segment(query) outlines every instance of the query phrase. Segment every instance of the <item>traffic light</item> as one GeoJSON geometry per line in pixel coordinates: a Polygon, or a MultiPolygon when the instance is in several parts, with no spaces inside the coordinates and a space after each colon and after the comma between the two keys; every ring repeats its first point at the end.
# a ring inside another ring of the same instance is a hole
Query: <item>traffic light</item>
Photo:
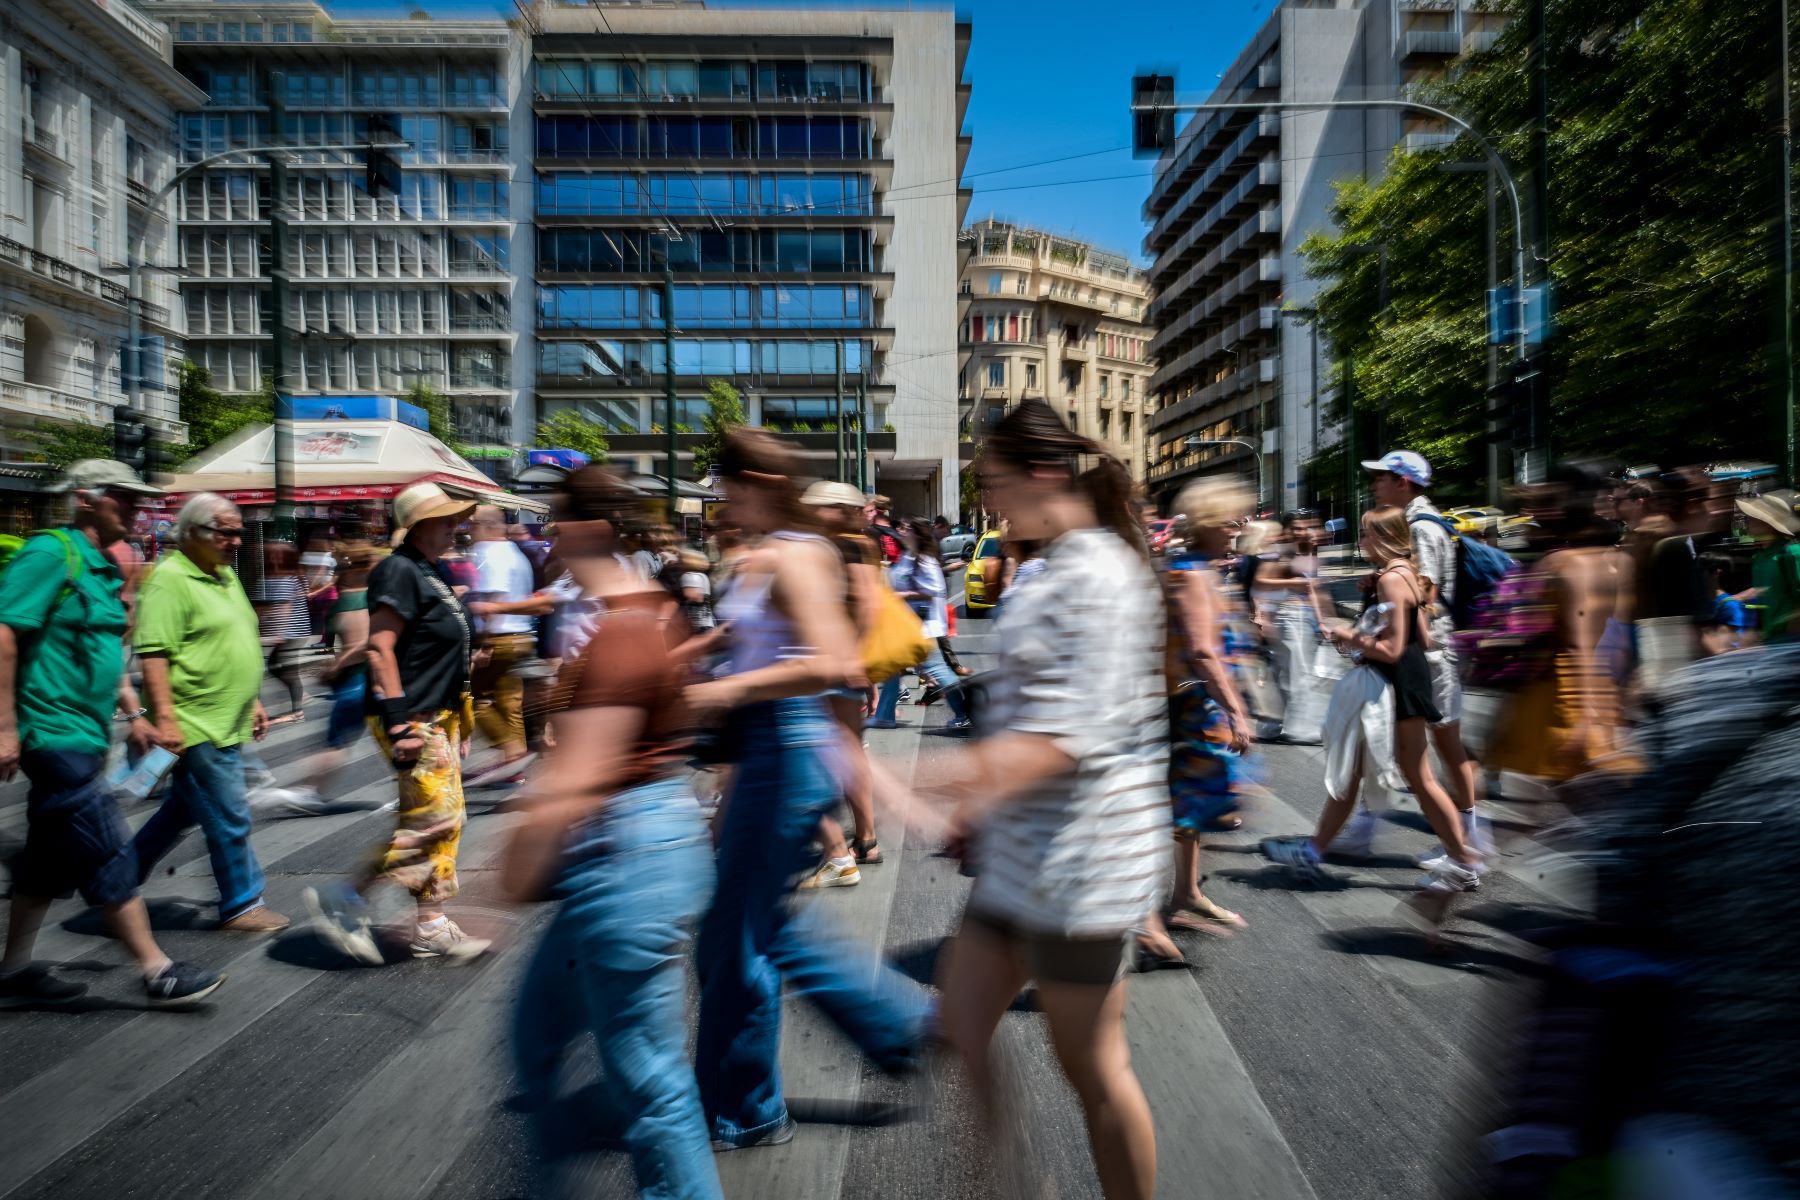
{"type": "Polygon", "coordinates": [[[366,151],[366,167],[365,186],[371,197],[378,197],[385,193],[398,196],[402,190],[402,175],[400,161],[393,150],[382,148],[382,144],[389,144],[399,141],[390,117],[384,114],[374,114],[369,119],[369,145],[366,151]]]}
{"type": "Polygon", "coordinates": [[[1150,74],[1134,76],[1132,83],[1133,150],[1135,156],[1158,156],[1174,144],[1174,116],[1175,80],[1173,75],[1150,74]]]}
{"type": "Polygon", "coordinates": [[[1498,381],[1488,389],[1489,440],[1512,444],[1519,449],[1536,448],[1544,439],[1547,424],[1544,401],[1547,396],[1546,381],[1541,367],[1534,359],[1520,359],[1502,365],[1498,381]]]}
{"type": "Polygon", "coordinates": [[[113,458],[131,468],[141,478],[147,478],[149,463],[148,425],[143,417],[126,406],[116,406],[113,411],[113,458]]]}

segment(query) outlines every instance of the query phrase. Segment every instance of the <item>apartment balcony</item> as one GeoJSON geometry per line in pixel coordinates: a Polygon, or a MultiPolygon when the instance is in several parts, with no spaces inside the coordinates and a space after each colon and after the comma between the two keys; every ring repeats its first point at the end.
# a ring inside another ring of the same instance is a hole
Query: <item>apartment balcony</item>
{"type": "Polygon", "coordinates": [[[1147,247],[1153,251],[1162,249],[1174,236],[1176,226],[1182,223],[1195,205],[1203,202],[1229,172],[1241,163],[1243,156],[1254,151],[1265,150],[1278,143],[1281,125],[1280,114],[1272,112],[1259,113],[1233,143],[1218,155],[1206,169],[1172,205],[1156,220],[1146,241],[1147,247]]]}
{"type": "Polygon", "coordinates": [[[1005,402],[1009,397],[1008,390],[1004,387],[982,387],[980,394],[981,401],[990,402],[996,401],[1005,402]]]}
{"type": "Polygon", "coordinates": [[[27,114],[22,129],[22,143],[25,147],[50,160],[59,168],[68,168],[73,166],[72,160],[66,151],[64,139],[51,122],[34,120],[27,114]]]}
{"type": "Polygon", "coordinates": [[[492,337],[504,336],[512,333],[512,318],[508,316],[451,316],[449,323],[449,331],[452,335],[461,334],[477,334],[492,337]]]}
{"type": "Polygon", "coordinates": [[[1210,279],[1229,275],[1233,263],[1242,257],[1269,249],[1280,232],[1280,216],[1278,208],[1271,206],[1260,210],[1240,226],[1203,259],[1160,293],[1149,307],[1147,315],[1153,321],[1164,311],[1191,300],[1192,306],[1184,316],[1166,325],[1152,340],[1151,354],[1155,354],[1191,327],[1199,317],[1198,307],[1207,297],[1193,295],[1210,279]]]}
{"type": "Polygon", "coordinates": [[[1406,29],[1401,33],[1401,61],[1405,63],[1434,58],[1452,58],[1459,54],[1461,49],[1457,32],[1452,29],[1406,29]]]}
{"type": "MultiPolygon", "coordinates": [[[[1255,360],[1186,396],[1165,406],[1148,419],[1149,429],[1160,429],[1247,393],[1255,386],[1273,382],[1276,376],[1276,362],[1272,356],[1255,360]]],[[[1153,380],[1152,389],[1157,388],[1153,380]]]]}
{"type": "Polygon", "coordinates": [[[126,181],[127,200],[142,207],[148,208],[155,203],[155,190],[148,183],[128,177],[126,181]]]}
{"type": "Polygon", "coordinates": [[[1065,361],[1083,363],[1091,363],[1094,357],[1092,347],[1085,341],[1064,340],[1060,354],[1065,361]]]}
{"type": "Polygon", "coordinates": [[[10,379],[0,379],[0,409],[38,419],[62,420],[93,426],[111,426],[113,403],[43,385],[10,379]]]}
{"type": "Polygon", "coordinates": [[[1459,134],[1452,130],[1419,130],[1405,133],[1401,140],[1401,148],[1408,154],[1442,150],[1448,148],[1457,141],[1459,134]]]}
{"type": "Polygon", "coordinates": [[[1273,306],[1263,306],[1227,326],[1161,367],[1152,378],[1151,385],[1153,390],[1173,382],[1258,332],[1274,329],[1279,319],[1279,311],[1273,306]]]}
{"type": "Polygon", "coordinates": [[[1160,287],[1170,274],[1185,266],[1207,240],[1213,237],[1220,223],[1245,204],[1258,204],[1276,193],[1281,183],[1281,166],[1278,158],[1271,155],[1263,158],[1228,192],[1203,213],[1171,247],[1157,258],[1149,273],[1153,285],[1160,287]]]}
{"type": "Polygon", "coordinates": [[[60,258],[40,252],[11,239],[0,238],[0,264],[10,264],[61,286],[71,292],[87,298],[123,305],[128,297],[123,285],[78,267],[60,258]]]}

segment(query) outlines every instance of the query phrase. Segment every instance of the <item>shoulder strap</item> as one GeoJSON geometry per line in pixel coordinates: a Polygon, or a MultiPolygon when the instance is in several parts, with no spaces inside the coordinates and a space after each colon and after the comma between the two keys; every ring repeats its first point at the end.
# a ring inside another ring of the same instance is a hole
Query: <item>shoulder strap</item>
{"type": "Polygon", "coordinates": [[[1442,528],[1456,542],[1460,536],[1454,524],[1440,513],[1430,513],[1420,512],[1408,518],[1407,522],[1409,526],[1421,523],[1430,523],[1442,528]]]}

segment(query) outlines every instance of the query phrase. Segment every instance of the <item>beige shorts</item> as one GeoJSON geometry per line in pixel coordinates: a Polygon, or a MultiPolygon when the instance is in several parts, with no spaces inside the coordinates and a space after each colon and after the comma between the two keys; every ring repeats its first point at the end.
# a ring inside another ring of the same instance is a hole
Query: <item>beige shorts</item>
{"type": "Polygon", "coordinates": [[[974,925],[1009,942],[1022,959],[1032,979],[1041,983],[1110,986],[1123,976],[1127,964],[1128,934],[1099,937],[1068,937],[1025,930],[1004,917],[971,909],[965,913],[964,925],[974,925]]]}
{"type": "Polygon", "coordinates": [[[1452,651],[1446,647],[1427,651],[1426,656],[1430,671],[1434,703],[1440,715],[1440,720],[1433,723],[1434,727],[1458,723],[1463,717],[1463,687],[1460,675],[1460,666],[1452,651]]]}

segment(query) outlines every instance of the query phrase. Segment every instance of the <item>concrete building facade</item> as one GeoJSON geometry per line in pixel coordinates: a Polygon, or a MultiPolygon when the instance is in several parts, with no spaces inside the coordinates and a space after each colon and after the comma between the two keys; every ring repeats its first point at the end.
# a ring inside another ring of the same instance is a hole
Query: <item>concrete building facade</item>
{"type": "Polygon", "coordinates": [[[665,460],[663,271],[673,273],[678,441],[684,461],[701,428],[708,380],[726,379],[743,394],[749,421],[798,436],[820,474],[836,474],[835,430],[853,423],[858,394],[866,395],[869,465],[861,481],[915,512],[954,511],[959,486],[956,387],[956,237],[970,194],[958,185],[971,143],[961,132],[970,93],[962,78],[970,30],[943,11],[708,9],[694,3],[538,7],[533,13],[532,62],[537,398],[541,411],[575,410],[607,427],[615,456],[660,473],[665,460]]]}
{"type": "MultiPolygon", "coordinates": [[[[174,205],[157,194],[175,168],[170,132],[176,111],[199,102],[202,94],[174,68],[167,32],[124,0],[0,2],[0,458],[16,461],[40,450],[26,435],[40,423],[110,426],[114,408],[126,401],[125,355],[129,326],[125,266],[134,247],[151,263],[172,261],[174,205]]],[[[146,274],[140,313],[148,347],[140,405],[158,437],[181,437],[171,359],[182,351],[182,316],[172,274],[146,274]]]]}
{"type": "MultiPolygon", "coordinates": [[[[1156,410],[1150,419],[1148,489],[1165,499],[1203,471],[1239,470],[1260,487],[1262,506],[1277,511],[1312,502],[1308,462],[1340,436],[1329,420],[1329,354],[1312,323],[1317,284],[1299,250],[1306,237],[1330,226],[1335,183],[1349,177],[1379,178],[1394,148],[1419,149],[1442,145],[1451,133],[1430,120],[1384,109],[1194,113],[1159,162],[1144,211],[1155,298],[1150,305],[1156,410]]],[[[1461,52],[1490,47],[1502,23],[1476,0],[1283,0],[1225,72],[1209,98],[1218,102],[1401,98],[1406,87],[1445,70],[1461,52]]]]}
{"type": "MultiPolygon", "coordinates": [[[[533,429],[530,306],[516,303],[515,276],[530,273],[529,204],[529,171],[519,165],[530,135],[519,99],[527,46],[502,20],[339,20],[309,0],[245,3],[155,0],[146,9],[168,26],[179,68],[204,91],[206,103],[180,115],[175,136],[183,164],[232,148],[267,144],[274,133],[294,148],[288,169],[288,340],[284,390],[296,396],[400,394],[419,381],[449,396],[457,437],[471,447],[470,456],[504,480],[533,429]],[[371,194],[361,153],[306,148],[367,143],[371,114],[382,114],[403,141],[401,194],[371,194]],[[267,80],[282,72],[284,128],[272,129],[267,80]]],[[[269,169],[259,157],[223,161],[183,183],[178,200],[189,356],[209,369],[214,385],[229,394],[254,392],[270,372],[269,169]]]]}
{"type": "Polygon", "coordinates": [[[959,332],[963,360],[959,385],[966,436],[978,440],[981,429],[1025,398],[1047,399],[1072,428],[1100,443],[1142,480],[1146,469],[1146,428],[1154,366],[1150,353],[1151,327],[1145,322],[1150,290],[1145,271],[1120,254],[1099,250],[1088,243],[989,218],[965,229],[966,258],[960,290],[962,317],[959,332]]]}

